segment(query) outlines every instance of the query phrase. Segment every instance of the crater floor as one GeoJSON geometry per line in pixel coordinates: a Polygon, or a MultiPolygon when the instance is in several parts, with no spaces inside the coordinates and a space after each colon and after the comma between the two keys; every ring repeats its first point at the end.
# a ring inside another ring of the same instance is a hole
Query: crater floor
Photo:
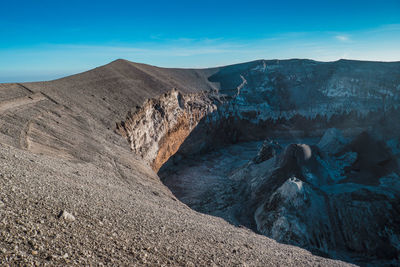
{"type": "Polygon", "coordinates": [[[180,160],[175,164],[170,164],[167,168],[160,170],[159,175],[163,182],[179,200],[197,211],[210,214],[221,217],[232,223],[238,223],[227,210],[220,210],[230,201],[226,199],[227,191],[232,190],[233,181],[229,178],[231,174],[248,163],[257,153],[262,142],[245,142],[232,145],[200,155],[190,156],[180,160]]]}
{"type": "MultiPolygon", "coordinates": [[[[220,217],[233,224],[238,225],[243,224],[234,215],[237,209],[241,209],[241,202],[236,205],[232,202],[238,202],[234,195],[235,191],[240,190],[233,174],[248,165],[257,154],[262,146],[263,141],[255,141],[251,142],[242,142],[235,144],[228,145],[224,147],[201,154],[190,155],[180,159],[170,159],[175,163],[169,163],[157,173],[163,182],[178,199],[196,211],[220,217]]],[[[294,143],[316,144],[320,138],[290,139],[276,139],[280,145],[284,147],[289,144],[294,143]]]]}

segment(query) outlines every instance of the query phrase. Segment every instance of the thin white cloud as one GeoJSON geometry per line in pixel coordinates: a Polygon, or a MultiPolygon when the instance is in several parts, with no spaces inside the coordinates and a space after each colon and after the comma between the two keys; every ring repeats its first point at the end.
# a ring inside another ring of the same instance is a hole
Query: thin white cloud
{"type": "Polygon", "coordinates": [[[350,41],[350,37],[346,35],[336,35],[335,38],[340,41],[342,42],[346,42],[350,41]]]}

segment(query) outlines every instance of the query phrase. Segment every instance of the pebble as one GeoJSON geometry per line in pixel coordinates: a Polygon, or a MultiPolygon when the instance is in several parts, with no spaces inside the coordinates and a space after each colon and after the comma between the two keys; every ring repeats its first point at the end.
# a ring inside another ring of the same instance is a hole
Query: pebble
{"type": "Polygon", "coordinates": [[[75,217],[71,214],[64,210],[63,211],[62,210],[58,216],[58,218],[63,219],[66,221],[72,222],[75,221],[75,217]]]}

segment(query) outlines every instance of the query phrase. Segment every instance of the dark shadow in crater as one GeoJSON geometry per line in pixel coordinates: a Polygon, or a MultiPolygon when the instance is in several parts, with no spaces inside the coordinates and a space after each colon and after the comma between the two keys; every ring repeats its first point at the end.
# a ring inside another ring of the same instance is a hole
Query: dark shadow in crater
{"type": "MultiPolygon", "coordinates": [[[[373,125],[380,124],[380,112],[371,112],[367,119],[357,119],[358,115],[354,112],[348,113],[328,119],[322,116],[318,116],[313,119],[308,119],[298,115],[289,120],[281,119],[277,120],[261,121],[257,124],[253,124],[249,120],[232,117],[221,119],[222,115],[216,111],[202,119],[182,144],[176,154],[170,157],[168,161],[162,166],[158,173],[162,181],[179,200],[198,212],[220,217],[236,226],[242,226],[258,233],[254,217],[256,206],[248,191],[248,185],[243,178],[237,180],[231,175],[247,166],[257,154],[264,139],[271,138],[279,141],[283,147],[292,143],[316,144],[327,128],[343,128],[349,135],[354,136],[373,125]]],[[[310,250],[313,254],[329,258],[365,265],[370,259],[361,257],[357,259],[351,258],[343,254],[335,253],[329,254],[319,250],[310,250]]],[[[379,161],[378,166],[387,166],[393,162],[379,161]]],[[[359,165],[355,164],[352,170],[356,170],[359,165]]]]}

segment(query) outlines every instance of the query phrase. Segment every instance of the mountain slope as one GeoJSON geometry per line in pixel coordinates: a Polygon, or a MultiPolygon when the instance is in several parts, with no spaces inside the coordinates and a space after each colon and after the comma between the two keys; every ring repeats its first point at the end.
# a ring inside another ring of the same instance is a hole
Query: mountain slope
{"type": "Polygon", "coordinates": [[[240,265],[291,265],[295,266],[324,265],[345,265],[345,263],[317,257],[302,249],[281,244],[243,228],[234,227],[221,219],[195,212],[177,200],[161,182],[149,165],[138,155],[132,153],[126,140],[114,132],[115,124],[124,119],[131,109],[143,104],[144,99],[152,98],[176,88],[183,93],[196,92],[219,88],[219,84],[214,84],[207,79],[219,69],[197,70],[165,69],[118,60],[105,66],[80,74],[49,82],[0,85],[0,189],[0,265],[44,264],[55,265],[96,265],[101,263],[109,265],[240,265]]]}

